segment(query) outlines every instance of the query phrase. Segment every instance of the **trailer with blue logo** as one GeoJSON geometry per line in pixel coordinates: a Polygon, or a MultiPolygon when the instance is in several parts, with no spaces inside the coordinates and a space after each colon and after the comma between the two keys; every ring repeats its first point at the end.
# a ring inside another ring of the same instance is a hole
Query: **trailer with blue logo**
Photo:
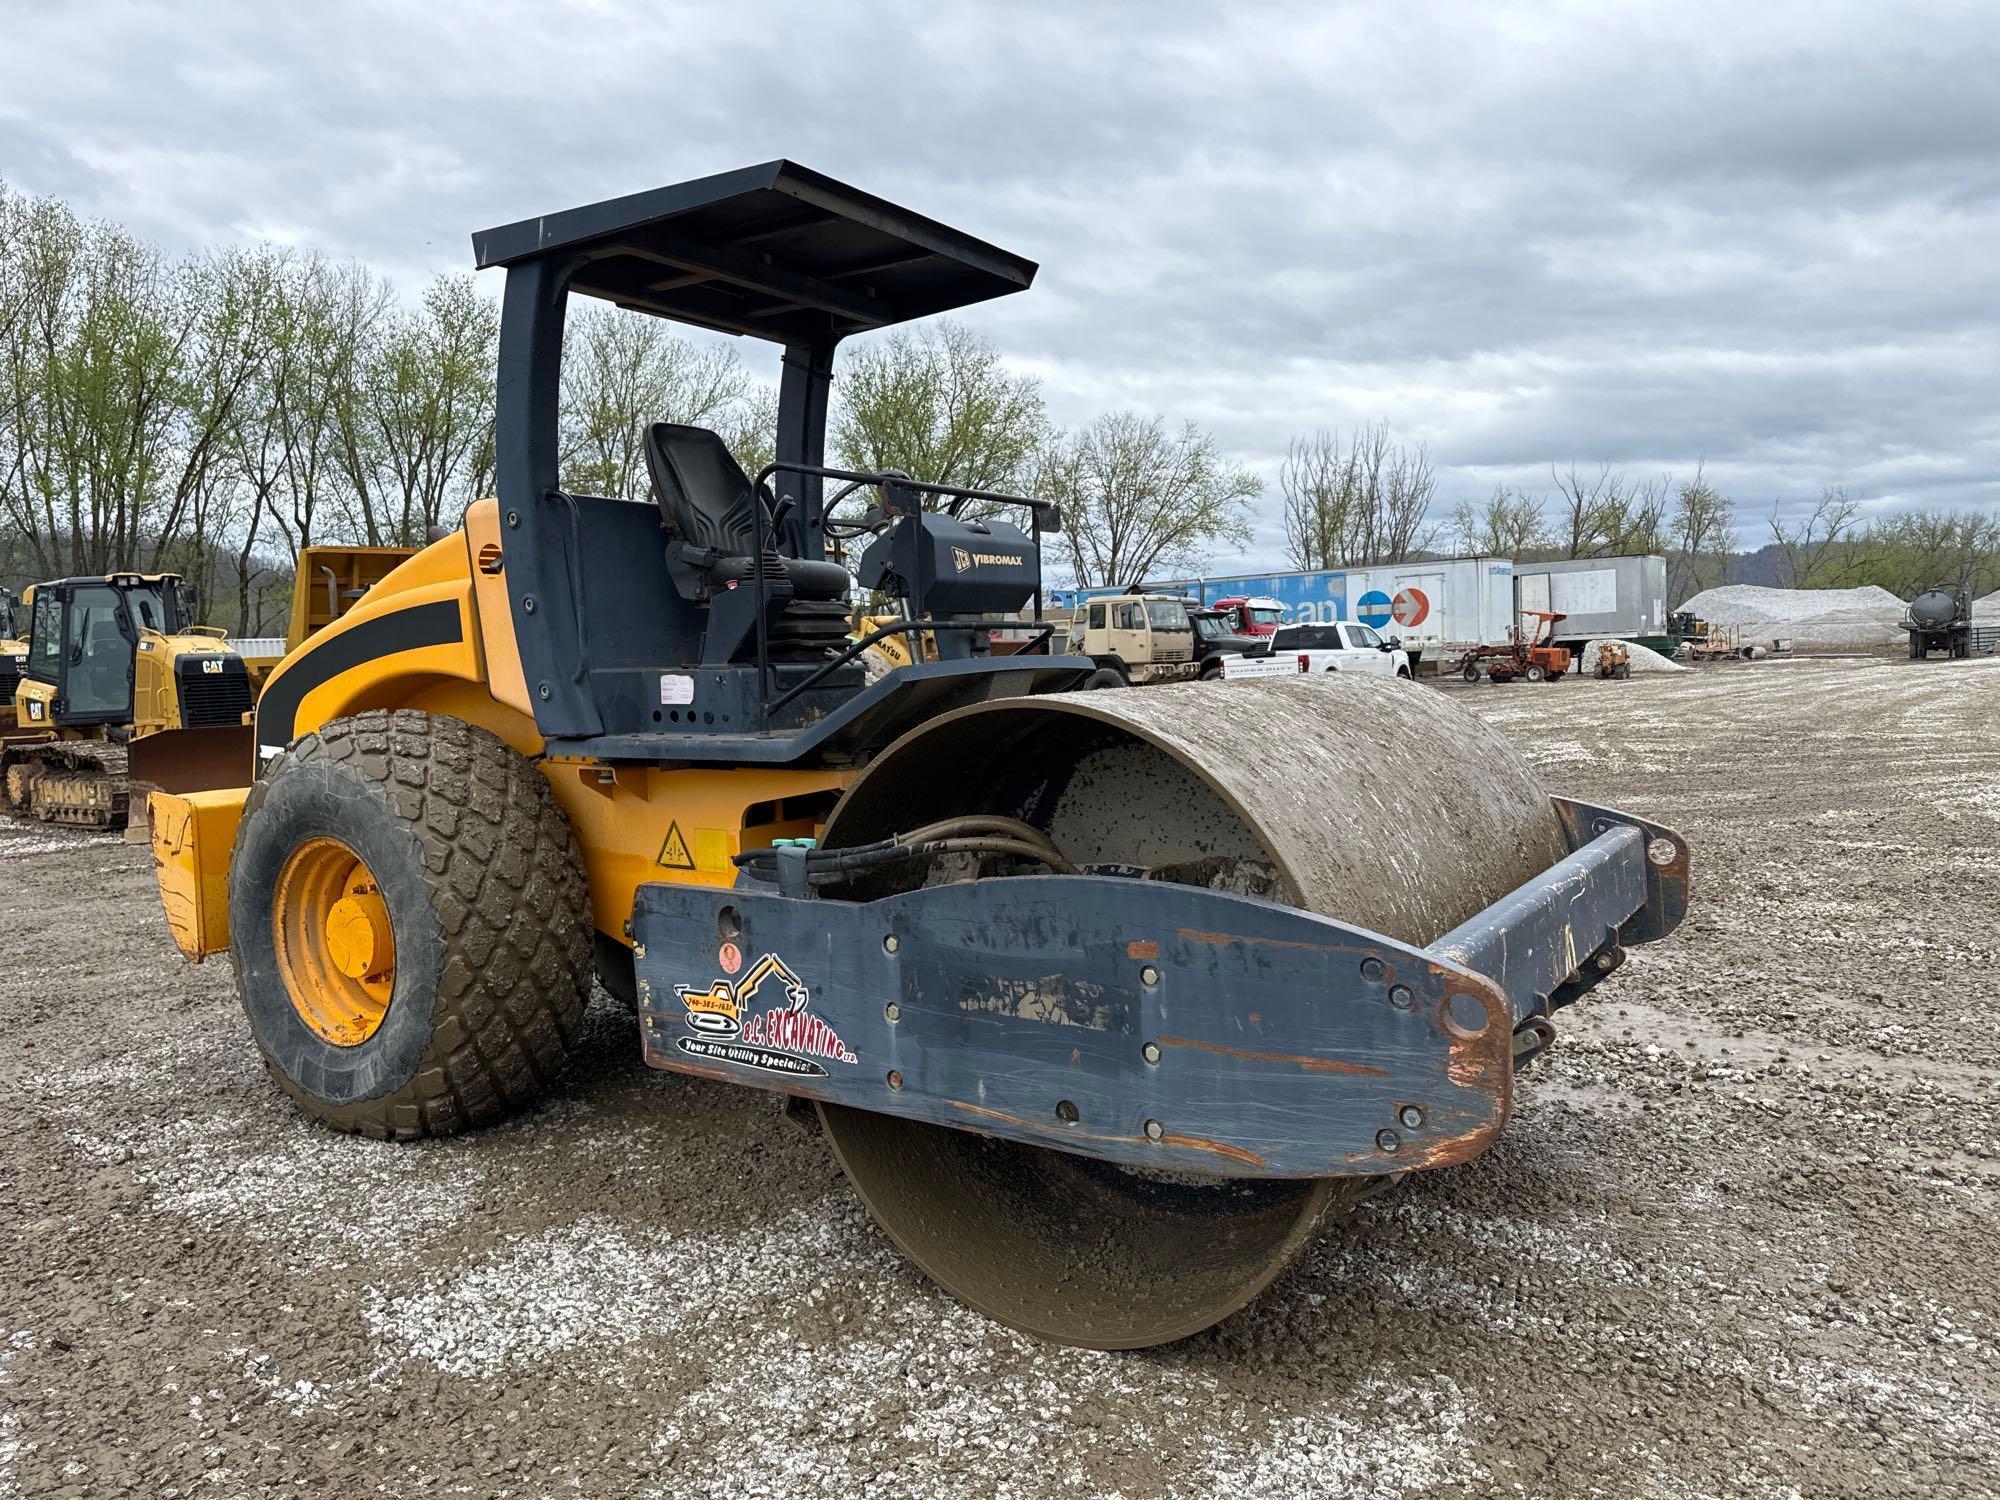
{"type": "MultiPolygon", "coordinates": [[[[1472,646],[1507,644],[1514,622],[1514,562],[1502,557],[1465,557],[1329,570],[1237,574],[1147,582],[1145,591],[1179,593],[1208,603],[1234,597],[1267,597],[1283,607],[1286,623],[1331,623],[1355,621],[1370,625],[1386,638],[1396,638],[1413,657],[1432,661],[1472,646]]],[[[1072,609],[1081,601],[1104,594],[1125,593],[1125,589],[1054,590],[1049,601],[1055,609],[1072,609]]]]}

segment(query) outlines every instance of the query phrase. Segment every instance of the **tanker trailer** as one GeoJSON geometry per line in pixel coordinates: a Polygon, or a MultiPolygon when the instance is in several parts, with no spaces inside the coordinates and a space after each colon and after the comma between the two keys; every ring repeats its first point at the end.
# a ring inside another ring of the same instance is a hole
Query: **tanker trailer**
{"type": "Polygon", "coordinates": [[[1955,592],[1942,584],[1919,594],[1909,602],[1901,627],[1909,633],[1910,659],[1927,659],[1932,651],[1943,650],[1952,658],[1969,657],[1971,641],[1971,611],[1969,591],[1962,589],[1955,592]]]}

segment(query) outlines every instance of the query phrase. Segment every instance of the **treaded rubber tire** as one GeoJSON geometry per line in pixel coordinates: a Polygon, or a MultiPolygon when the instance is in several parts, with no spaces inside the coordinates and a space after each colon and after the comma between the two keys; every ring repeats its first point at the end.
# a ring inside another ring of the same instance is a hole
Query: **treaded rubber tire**
{"type": "Polygon", "coordinates": [[[1128,687],[1130,685],[1124,675],[1114,668],[1106,667],[1099,667],[1086,677],[1073,691],[1098,690],[1128,687]]]}
{"type": "Polygon", "coordinates": [[[536,766],[489,732],[452,718],[399,709],[335,720],[293,744],[249,791],[230,866],[231,949],[239,991],[256,1043],[276,1081],[302,1110],[336,1129],[389,1140],[438,1136],[497,1121],[534,1098],[563,1067],[579,1036],[592,979],[592,929],[586,880],[571,823],[536,766]],[[387,1009],[376,1032],[357,1046],[335,1046],[305,1025],[289,997],[277,960],[272,915],[278,878],[292,850],[314,837],[336,837],[369,864],[387,906],[396,947],[396,977],[387,1009]]]}

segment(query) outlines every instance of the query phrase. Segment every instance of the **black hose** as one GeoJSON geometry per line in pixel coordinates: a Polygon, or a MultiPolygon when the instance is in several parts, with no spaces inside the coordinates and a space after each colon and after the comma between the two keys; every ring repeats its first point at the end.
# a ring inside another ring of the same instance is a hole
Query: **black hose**
{"type": "MultiPolygon", "coordinates": [[[[888,839],[850,848],[809,850],[805,855],[806,877],[813,884],[833,883],[865,870],[933,854],[954,853],[997,854],[1026,859],[1045,865],[1058,874],[1076,874],[1077,868],[1044,832],[1016,819],[984,814],[961,816],[928,824],[888,839]]],[[[733,857],[733,864],[767,880],[775,877],[779,852],[775,847],[746,851],[733,857]]]]}

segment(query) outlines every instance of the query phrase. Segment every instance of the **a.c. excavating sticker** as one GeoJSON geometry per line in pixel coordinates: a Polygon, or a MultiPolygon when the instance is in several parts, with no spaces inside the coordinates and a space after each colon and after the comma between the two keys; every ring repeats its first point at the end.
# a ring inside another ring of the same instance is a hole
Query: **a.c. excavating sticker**
{"type": "Polygon", "coordinates": [[[859,1060],[829,1024],[808,1012],[809,988],[777,954],[759,958],[740,982],[719,978],[704,988],[676,984],[675,993],[685,1006],[689,1034],[676,1038],[678,1049],[692,1057],[796,1077],[826,1077],[828,1071],[821,1060],[853,1065],[859,1060]],[[760,988],[773,979],[783,988],[784,1004],[754,1012],[753,1003],[760,988]]]}

